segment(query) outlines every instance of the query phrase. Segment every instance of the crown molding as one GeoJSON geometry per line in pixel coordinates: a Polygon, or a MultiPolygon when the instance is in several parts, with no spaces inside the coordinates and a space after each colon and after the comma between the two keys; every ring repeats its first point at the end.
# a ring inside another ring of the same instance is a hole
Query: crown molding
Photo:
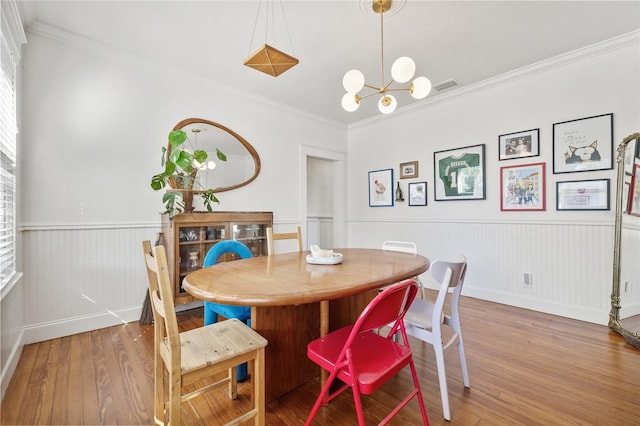
{"type": "MultiPolygon", "coordinates": [[[[563,67],[617,50],[635,45],[640,46],[640,29],[594,44],[543,60],[499,75],[468,86],[462,86],[458,89],[431,97],[419,102],[415,102],[399,108],[391,115],[384,117],[388,119],[436,105],[440,103],[481,91],[493,88],[519,80],[527,78],[559,68],[563,67]]],[[[380,115],[349,124],[350,129],[361,127],[380,121],[380,115]]]]}
{"type": "Polygon", "coordinates": [[[250,92],[229,85],[225,85],[207,78],[195,72],[183,68],[179,69],[173,64],[169,67],[164,63],[110,46],[38,21],[27,26],[26,31],[29,33],[63,43],[115,61],[135,64],[152,69],[156,72],[160,69],[170,72],[211,87],[218,92],[224,92],[233,97],[245,99],[249,102],[261,104],[270,109],[277,108],[310,120],[322,122],[327,125],[347,131],[347,125],[338,121],[332,120],[322,116],[310,113],[250,92]]]}

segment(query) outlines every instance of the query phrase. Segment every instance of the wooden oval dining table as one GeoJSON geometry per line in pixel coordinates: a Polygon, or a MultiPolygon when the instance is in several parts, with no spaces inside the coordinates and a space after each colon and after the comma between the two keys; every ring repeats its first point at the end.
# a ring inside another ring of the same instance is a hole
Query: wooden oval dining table
{"type": "Polygon", "coordinates": [[[309,252],[295,252],[223,262],[191,272],[182,282],[183,289],[198,299],[225,304],[251,306],[251,326],[268,340],[265,358],[265,390],[267,403],[274,400],[310,380],[318,374],[317,366],[306,358],[306,344],[316,338],[345,325],[352,324],[380,288],[401,280],[414,277],[426,271],[431,263],[422,255],[376,249],[356,248],[334,249],[343,256],[340,264],[310,264],[305,260],[309,252]]]}

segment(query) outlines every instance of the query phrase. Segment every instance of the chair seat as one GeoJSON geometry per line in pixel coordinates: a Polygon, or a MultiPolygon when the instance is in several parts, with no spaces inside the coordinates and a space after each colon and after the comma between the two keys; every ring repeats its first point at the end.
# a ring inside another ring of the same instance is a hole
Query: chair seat
{"type": "MultiPolygon", "coordinates": [[[[251,306],[246,306],[228,305],[209,302],[205,301],[205,308],[211,310],[225,318],[236,318],[243,322],[247,322],[251,317],[251,306]]],[[[209,323],[204,325],[209,325],[209,323]]]]}
{"type": "MultiPolygon", "coordinates": [[[[405,324],[409,323],[410,324],[428,330],[432,330],[432,317],[435,305],[429,301],[422,299],[416,298],[405,315],[405,324]]],[[[442,322],[444,319],[444,313],[442,316],[442,322]]]]}
{"type": "MultiPolygon", "coordinates": [[[[351,346],[354,372],[356,376],[355,380],[347,369],[342,368],[336,377],[348,384],[358,383],[359,390],[365,394],[371,394],[383,384],[405,367],[411,360],[411,351],[409,347],[398,344],[373,332],[368,332],[358,335],[351,346]],[[380,354],[376,357],[370,357],[371,353],[380,354]]],[[[333,332],[322,338],[312,341],[308,346],[308,357],[326,370],[330,370],[336,363],[341,351],[354,326],[346,326],[333,332]]]]}
{"type": "MultiPolygon", "coordinates": [[[[267,346],[266,339],[237,319],[231,319],[180,333],[181,353],[181,373],[185,375],[191,372],[213,364],[220,364],[222,371],[229,367],[225,365],[225,361],[232,361],[234,365],[244,361],[238,359],[244,354],[249,354],[258,348],[267,346]]],[[[163,357],[169,354],[169,344],[166,337],[162,342],[161,350],[163,357]]]]}

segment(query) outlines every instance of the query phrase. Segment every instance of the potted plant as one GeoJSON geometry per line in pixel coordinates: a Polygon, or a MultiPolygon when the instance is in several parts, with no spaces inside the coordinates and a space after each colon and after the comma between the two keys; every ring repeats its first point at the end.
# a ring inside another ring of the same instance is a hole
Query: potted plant
{"type": "MultiPolygon", "coordinates": [[[[196,179],[197,173],[201,166],[206,163],[208,156],[206,151],[193,148],[185,131],[178,129],[170,132],[168,138],[168,147],[162,147],[161,165],[165,170],[161,173],[154,175],[151,180],[151,188],[157,191],[169,187],[163,196],[163,202],[165,206],[165,213],[171,218],[180,213],[193,211],[193,195],[197,194],[201,196],[208,211],[213,211],[212,204],[219,202],[214,193],[212,188],[203,188],[196,179]]],[[[227,161],[226,155],[216,148],[217,158],[222,161],[227,161]]]]}

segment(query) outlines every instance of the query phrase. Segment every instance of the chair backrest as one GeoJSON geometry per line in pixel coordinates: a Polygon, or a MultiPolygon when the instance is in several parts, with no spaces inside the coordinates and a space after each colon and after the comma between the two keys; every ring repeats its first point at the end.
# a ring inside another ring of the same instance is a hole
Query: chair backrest
{"type": "Polygon", "coordinates": [[[453,288],[451,303],[450,303],[452,314],[458,315],[458,308],[459,300],[467,268],[466,258],[460,254],[461,259],[457,261],[434,261],[430,266],[429,270],[431,274],[441,285],[435,303],[433,324],[437,324],[436,317],[442,317],[442,313],[444,309],[445,300],[450,288],[453,288]]]}
{"type": "Polygon", "coordinates": [[[388,240],[383,243],[382,248],[384,250],[403,252],[417,254],[417,245],[412,242],[398,241],[394,241],[388,240]]]}
{"type": "Polygon", "coordinates": [[[268,255],[272,255],[275,254],[274,245],[274,241],[278,240],[297,239],[298,243],[298,251],[302,253],[303,249],[301,227],[298,225],[296,232],[284,233],[273,233],[273,228],[269,227],[267,229],[267,237],[268,251],[268,255]]]}
{"type": "Polygon", "coordinates": [[[179,334],[175,309],[166,255],[164,246],[160,245],[152,248],[150,241],[143,241],[143,250],[149,284],[150,299],[152,307],[154,319],[154,327],[155,343],[156,348],[164,338],[168,338],[172,362],[179,362],[181,356],[179,334]]]}
{"type": "Polygon", "coordinates": [[[418,288],[417,282],[413,279],[408,279],[389,286],[379,293],[367,306],[363,311],[354,325],[354,329],[363,332],[379,328],[392,323],[392,331],[403,323],[403,318],[416,296],[418,288]]]}
{"type": "Polygon", "coordinates": [[[234,253],[244,259],[253,257],[253,254],[247,246],[241,242],[234,240],[223,240],[212,246],[207,253],[203,261],[203,267],[211,266],[216,264],[221,256],[228,253],[234,253]]]}

